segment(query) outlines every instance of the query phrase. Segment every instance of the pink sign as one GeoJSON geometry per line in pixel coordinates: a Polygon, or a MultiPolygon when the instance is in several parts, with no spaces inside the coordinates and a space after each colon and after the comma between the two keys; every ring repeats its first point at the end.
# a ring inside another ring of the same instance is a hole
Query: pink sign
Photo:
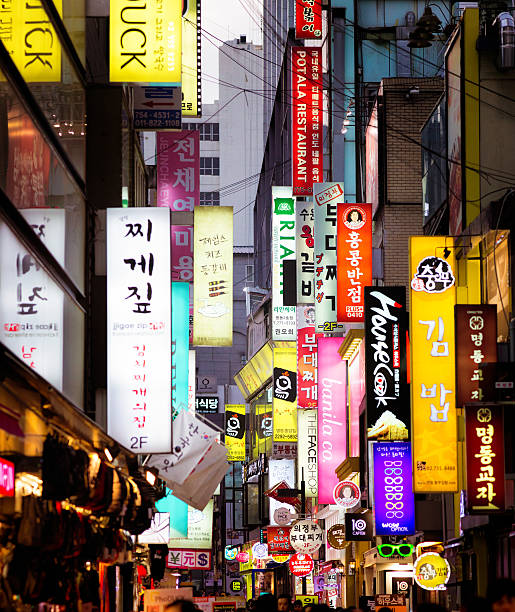
{"type": "Polygon", "coordinates": [[[0,458],[0,497],[13,497],[15,490],[15,467],[13,463],[2,458],[0,458]]]}
{"type": "Polygon", "coordinates": [[[349,364],[349,381],[350,393],[349,410],[350,432],[350,455],[354,457],[359,456],[359,425],[360,407],[364,397],[366,389],[365,376],[365,343],[361,342],[359,350],[352,360],[349,364]]]}
{"type": "Polygon", "coordinates": [[[193,226],[171,225],[171,249],[172,271],[172,281],[178,281],[189,282],[193,280],[193,226]]]}
{"type": "Polygon", "coordinates": [[[315,311],[313,306],[298,306],[297,311],[297,403],[299,408],[317,408],[317,339],[323,335],[315,333],[314,320],[315,311]]]}
{"type": "Polygon", "coordinates": [[[346,398],[347,394],[346,365],[337,351],[344,340],[340,337],[324,337],[318,339],[318,448],[319,452],[318,469],[319,503],[334,504],[333,491],[339,480],[335,472],[336,468],[347,458],[346,398]]]}
{"type": "Polygon", "coordinates": [[[200,191],[200,160],[199,131],[189,131],[185,130],[177,132],[157,132],[157,205],[163,207],[168,207],[174,211],[193,211],[195,205],[199,205],[200,191]]]}

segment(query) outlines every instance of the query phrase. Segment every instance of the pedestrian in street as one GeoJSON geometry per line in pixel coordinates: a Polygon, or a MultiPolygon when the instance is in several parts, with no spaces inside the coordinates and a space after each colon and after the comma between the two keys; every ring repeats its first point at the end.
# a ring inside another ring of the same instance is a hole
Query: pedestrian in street
{"type": "Polygon", "coordinates": [[[256,601],[256,604],[254,608],[254,612],[278,612],[278,604],[277,600],[275,596],[267,593],[259,596],[256,601]]]}
{"type": "Polygon", "coordinates": [[[280,595],[277,601],[277,606],[278,612],[291,612],[291,596],[290,596],[286,594],[281,594],[283,595],[280,595]]]}
{"type": "Polygon", "coordinates": [[[166,606],[165,610],[168,612],[198,612],[198,608],[192,601],[184,599],[179,599],[166,606]]]}
{"type": "Polygon", "coordinates": [[[301,600],[298,599],[294,602],[293,607],[293,611],[296,612],[302,612],[303,608],[303,604],[301,600]]]}
{"type": "Polygon", "coordinates": [[[494,582],[488,587],[487,594],[487,600],[491,608],[491,612],[515,612],[515,581],[508,578],[503,578],[494,582]]]}

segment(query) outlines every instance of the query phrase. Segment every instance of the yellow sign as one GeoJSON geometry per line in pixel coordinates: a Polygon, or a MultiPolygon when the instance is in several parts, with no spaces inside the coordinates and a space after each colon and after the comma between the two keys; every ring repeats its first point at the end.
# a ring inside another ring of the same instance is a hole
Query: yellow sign
{"type": "Polygon", "coordinates": [[[233,310],[233,207],[195,206],[194,215],[194,284],[193,344],[208,346],[232,346],[233,310]]]}
{"type": "Polygon", "coordinates": [[[410,237],[410,252],[411,306],[410,310],[412,422],[413,434],[414,492],[419,493],[458,491],[457,460],[457,418],[456,414],[454,306],[456,302],[456,271],[455,252],[452,238],[438,236],[434,237],[410,237]]]}
{"type": "Polygon", "coordinates": [[[201,43],[200,16],[201,4],[200,0],[183,0],[187,6],[182,21],[182,116],[195,117],[200,116],[200,63],[199,63],[201,43]]]}
{"type": "Polygon", "coordinates": [[[227,461],[245,461],[245,431],[246,427],[245,418],[245,404],[229,404],[225,406],[225,445],[227,449],[227,461]]]}
{"type": "Polygon", "coordinates": [[[274,364],[273,381],[273,438],[274,442],[297,442],[297,388],[296,379],[297,357],[295,348],[275,348],[273,354],[274,364]]]}
{"type": "Polygon", "coordinates": [[[245,365],[234,377],[235,381],[246,400],[260,389],[272,376],[272,348],[267,342],[245,365]]]}
{"type": "Polygon", "coordinates": [[[305,595],[295,594],[295,600],[299,600],[303,603],[302,604],[303,607],[310,604],[318,604],[318,595],[305,595]]]}
{"type": "Polygon", "coordinates": [[[414,566],[414,577],[417,585],[426,590],[445,590],[445,586],[449,579],[450,575],[450,566],[447,560],[436,553],[425,553],[416,559],[414,566]]]}
{"type": "MultiPolygon", "coordinates": [[[[61,78],[61,45],[54,28],[40,0],[33,0],[29,2],[18,0],[0,3],[0,39],[10,54],[13,61],[26,82],[59,82],[61,78]]],[[[54,0],[55,9],[62,15],[62,0],[54,0]]]]}
{"type": "Polygon", "coordinates": [[[182,0],[110,0],[110,82],[158,83],[180,83],[181,79],[182,0]]]}

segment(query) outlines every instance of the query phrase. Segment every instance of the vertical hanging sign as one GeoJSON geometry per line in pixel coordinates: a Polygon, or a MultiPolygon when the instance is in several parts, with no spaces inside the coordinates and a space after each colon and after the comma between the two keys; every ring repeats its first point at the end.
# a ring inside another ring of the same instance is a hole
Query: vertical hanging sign
{"type": "Polygon", "coordinates": [[[245,461],[245,432],[246,428],[245,413],[245,404],[227,404],[225,407],[225,443],[227,450],[227,461],[245,461]]]}
{"type": "Polygon", "coordinates": [[[317,332],[331,333],[338,329],[337,316],[337,204],[344,202],[344,192],[343,183],[320,183],[313,186],[314,192],[314,267],[316,327],[317,332]]]}
{"type": "Polygon", "coordinates": [[[187,226],[171,225],[171,238],[172,244],[171,248],[172,264],[172,281],[184,281],[189,282],[193,280],[193,226],[187,226]]]}
{"type": "Polygon", "coordinates": [[[347,458],[347,388],[346,361],[342,360],[338,350],[344,339],[337,337],[323,337],[318,339],[318,446],[320,453],[318,460],[318,471],[319,503],[334,504],[333,491],[339,480],[334,470],[347,458]]]}
{"type": "Polygon", "coordinates": [[[167,207],[174,211],[193,211],[195,206],[199,204],[200,194],[200,155],[199,132],[195,130],[191,131],[185,131],[171,132],[157,131],[157,205],[161,207],[167,207]]]}
{"type": "Polygon", "coordinates": [[[457,405],[462,406],[470,402],[495,401],[495,381],[488,376],[483,364],[497,362],[497,310],[495,305],[465,305],[461,304],[455,306],[456,346],[456,369],[457,405]]]}
{"type": "Polygon", "coordinates": [[[372,217],[370,204],[350,204],[338,203],[337,237],[337,258],[338,264],[337,287],[337,321],[342,322],[364,322],[364,287],[372,284],[372,217]]]}
{"type": "MultiPolygon", "coordinates": [[[[195,391],[196,383],[196,354],[195,350],[189,350],[188,377],[188,411],[193,414],[195,414],[196,408],[196,395],[195,391]]],[[[189,305],[188,307],[188,320],[189,318],[189,305]]],[[[188,327],[188,337],[189,335],[189,325],[188,327]]],[[[188,339],[188,345],[189,343],[189,337],[188,339]]]]}
{"type": "Polygon", "coordinates": [[[467,485],[467,498],[469,510],[472,514],[503,511],[506,505],[505,494],[504,430],[503,425],[503,407],[495,404],[476,406],[470,405],[466,406],[466,431],[467,485]]]}
{"type": "Polygon", "coordinates": [[[188,0],[182,3],[183,10],[182,25],[182,116],[187,117],[201,117],[201,31],[201,0],[188,0]]]}
{"type": "Polygon", "coordinates": [[[297,304],[314,304],[314,262],[313,258],[314,248],[314,224],[313,201],[310,199],[304,202],[297,201],[296,208],[296,233],[297,267],[297,304]]]}
{"type": "Polygon", "coordinates": [[[297,309],[297,324],[298,328],[297,335],[297,403],[299,408],[315,408],[317,405],[317,341],[323,334],[315,334],[315,317],[314,306],[299,306],[297,309]]]}
{"type": "Polygon", "coordinates": [[[322,111],[322,76],[321,47],[292,47],[292,147],[293,195],[313,195],[313,183],[317,183],[323,180],[322,111]]]}
{"type": "Polygon", "coordinates": [[[453,238],[435,235],[435,237],[410,237],[410,248],[411,308],[410,312],[412,420],[413,434],[414,489],[416,493],[443,492],[453,492],[458,490],[457,465],[457,426],[456,403],[454,307],[456,302],[455,255],[453,238]]]}
{"type": "Polygon", "coordinates": [[[296,294],[296,241],[295,218],[295,199],[292,195],[292,187],[272,187],[273,208],[272,213],[272,340],[295,340],[296,331],[296,309],[295,304],[296,294]]]}
{"type": "Polygon", "coordinates": [[[274,349],[273,363],[274,367],[273,372],[273,442],[297,442],[297,387],[296,364],[296,352],[295,348],[287,348],[281,349],[274,349]]]}
{"type": "Polygon", "coordinates": [[[172,408],[173,417],[174,419],[181,410],[188,410],[189,402],[189,376],[188,372],[189,358],[189,283],[181,282],[172,282],[172,289],[172,382],[171,386],[172,396],[172,408]]]}
{"type": "Polygon", "coordinates": [[[106,219],[107,249],[107,378],[108,434],[121,444],[137,453],[165,453],[171,451],[171,338],[170,213],[168,209],[150,208],[109,208],[106,219]]]}
{"type": "Polygon", "coordinates": [[[317,410],[298,410],[298,446],[300,450],[298,454],[298,479],[299,484],[304,478],[306,489],[306,497],[318,497],[318,455],[317,432],[317,410]]]}
{"type": "Polygon", "coordinates": [[[322,35],[322,11],[321,0],[295,0],[295,39],[321,39],[322,35]]]}
{"type": "Polygon", "coordinates": [[[193,325],[193,344],[209,346],[232,346],[233,312],[233,208],[225,206],[218,207],[196,207],[194,213],[194,302],[193,325]]]}

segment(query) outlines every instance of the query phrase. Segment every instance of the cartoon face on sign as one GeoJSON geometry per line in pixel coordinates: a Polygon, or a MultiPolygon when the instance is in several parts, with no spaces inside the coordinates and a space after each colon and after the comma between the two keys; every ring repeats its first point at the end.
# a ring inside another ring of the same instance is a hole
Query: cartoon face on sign
{"type": "Polygon", "coordinates": [[[290,402],[295,402],[297,394],[296,373],[289,370],[285,370],[281,368],[274,368],[274,396],[275,398],[290,402]]]}
{"type": "Polygon", "coordinates": [[[411,282],[411,286],[414,291],[424,291],[428,293],[442,293],[449,288],[456,282],[451,267],[447,261],[437,257],[431,256],[425,258],[419,262],[415,275],[411,282]]]}
{"type": "Polygon", "coordinates": [[[354,230],[360,229],[365,225],[366,221],[366,214],[364,210],[360,207],[354,207],[345,210],[344,215],[344,225],[348,228],[354,230]]]}

